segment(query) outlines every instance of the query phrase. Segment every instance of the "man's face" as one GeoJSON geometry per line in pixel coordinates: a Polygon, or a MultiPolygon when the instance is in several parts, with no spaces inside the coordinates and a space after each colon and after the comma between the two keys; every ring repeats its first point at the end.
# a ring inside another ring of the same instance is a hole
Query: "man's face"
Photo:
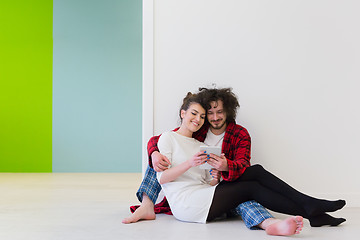
{"type": "Polygon", "coordinates": [[[210,124],[213,129],[215,129],[219,130],[223,128],[224,131],[226,127],[226,114],[223,108],[223,102],[220,100],[217,101],[214,101],[210,102],[211,107],[207,112],[207,117],[210,124]]]}

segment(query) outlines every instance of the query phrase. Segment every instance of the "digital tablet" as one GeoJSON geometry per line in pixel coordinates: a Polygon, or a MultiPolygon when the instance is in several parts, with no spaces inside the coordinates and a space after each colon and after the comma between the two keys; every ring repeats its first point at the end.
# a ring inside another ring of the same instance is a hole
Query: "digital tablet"
{"type": "MultiPolygon", "coordinates": [[[[219,156],[221,155],[221,147],[219,146],[207,146],[203,145],[205,146],[200,146],[200,151],[206,151],[206,155],[207,154],[211,153],[216,155],[219,156]]],[[[199,166],[202,169],[210,169],[214,168],[210,165],[211,164],[205,163],[199,166]]]]}

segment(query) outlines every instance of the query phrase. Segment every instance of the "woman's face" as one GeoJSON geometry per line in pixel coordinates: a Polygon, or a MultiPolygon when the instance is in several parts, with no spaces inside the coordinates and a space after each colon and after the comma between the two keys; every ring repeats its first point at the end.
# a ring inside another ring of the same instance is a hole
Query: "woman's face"
{"type": "Polygon", "coordinates": [[[195,132],[201,128],[201,127],[204,123],[206,115],[206,111],[205,110],[200,104],[196,103],[192,103],[186,111],[181,109],[182,126],[187,128],[190,132],[195,132]]]}

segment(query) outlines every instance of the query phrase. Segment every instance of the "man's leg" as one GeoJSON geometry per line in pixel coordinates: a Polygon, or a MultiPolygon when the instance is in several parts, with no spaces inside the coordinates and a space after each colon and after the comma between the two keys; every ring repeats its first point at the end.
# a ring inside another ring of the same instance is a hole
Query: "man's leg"
{"type": "Polygon", "coordinates": [[[299,216],[293,216],[287,218],[283,220],[273,218],[269,218],[265,220],[260,224],[259,223],[259,227],[265,230],[268,235],[287,236],[293,235],[295,234],[299,234],[303,227],[303,217],[299,216]]]}
{"type": "Polygon", "coordinates": [[[140,220],[154,220],[155,218],[154,206],[157,199],[160,191],[161,191],[161,187],[156,178],[156,172],[152,168],[148,166],[143,180],[136,194],[137,198],[141,203],[140,207],[136,209],[134,213],[130,217],[123,219],[122,223],[134,223],[140,220]]]}
{"type": "Polygon", "coordinates": [[[241,204],[237,207],[231,211],[235,215],[241,216],[246,226],[250,229],[263,229],[270,235],[289,235],[298,234],[302,230],[303,224],[303,218],[299,216],[291,217],[284,220],[275,219],[264,207],[255,201],[248,201],[241,204]]]}
{"type": "Polygon", "coordinates": [[[161,186],[158,181],[157,179],[155,170],[149,166],[148,166],[143,180],[136,194],[137,197],[140,202],[143,202],[143,196],[145,193],[149,199],[155,204],[156,201],[161,190],[161,186]]]}
{"type": "Polygon", "coordinates": [[[274,218],[264,207],[257,202],[253,200],[252,201],[248,201],[240,204],[236,208],[231,210],[231,213],[234,215],[241,216],[247,228],[251,229],[252,230],[260,229],[258,225],[260,224],[267,219],[272,218],[274,218]]]}

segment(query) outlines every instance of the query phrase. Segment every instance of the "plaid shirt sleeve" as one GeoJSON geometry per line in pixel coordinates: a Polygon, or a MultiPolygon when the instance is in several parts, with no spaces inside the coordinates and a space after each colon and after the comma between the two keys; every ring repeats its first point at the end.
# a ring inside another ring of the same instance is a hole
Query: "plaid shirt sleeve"
{"type": "Polygon", "coordinates": [[[204,124],[197,132],[193,133],[193,137],[197,140],[201,142],[204,142],[205,139],[209,128],[209,126],[207,122],[204,123],[204,124]]]}
{"type": "Polygon", "coordinates": [[[159,139],[160,135],[158,136],[154,136],[149,140],[147,145],[148,155],[149,166],[153,169],[152,162],[151,154],[156,151],[160,151],[159,150],[157,146],[157,143],[159,139]]]}
{"type": "Polygon", "coordinates": [[[233,181],[240,177],[244,172],[246,168],[250,166],[251,143],[251,139],[249,134],[247,130],[241,126],[234,123],[230,123],[227,128],[224,138],[223,147],[223,151],[227,159],[229,170],[228,172],[222,172],[222,176],[225,181],[233,181]]]}

